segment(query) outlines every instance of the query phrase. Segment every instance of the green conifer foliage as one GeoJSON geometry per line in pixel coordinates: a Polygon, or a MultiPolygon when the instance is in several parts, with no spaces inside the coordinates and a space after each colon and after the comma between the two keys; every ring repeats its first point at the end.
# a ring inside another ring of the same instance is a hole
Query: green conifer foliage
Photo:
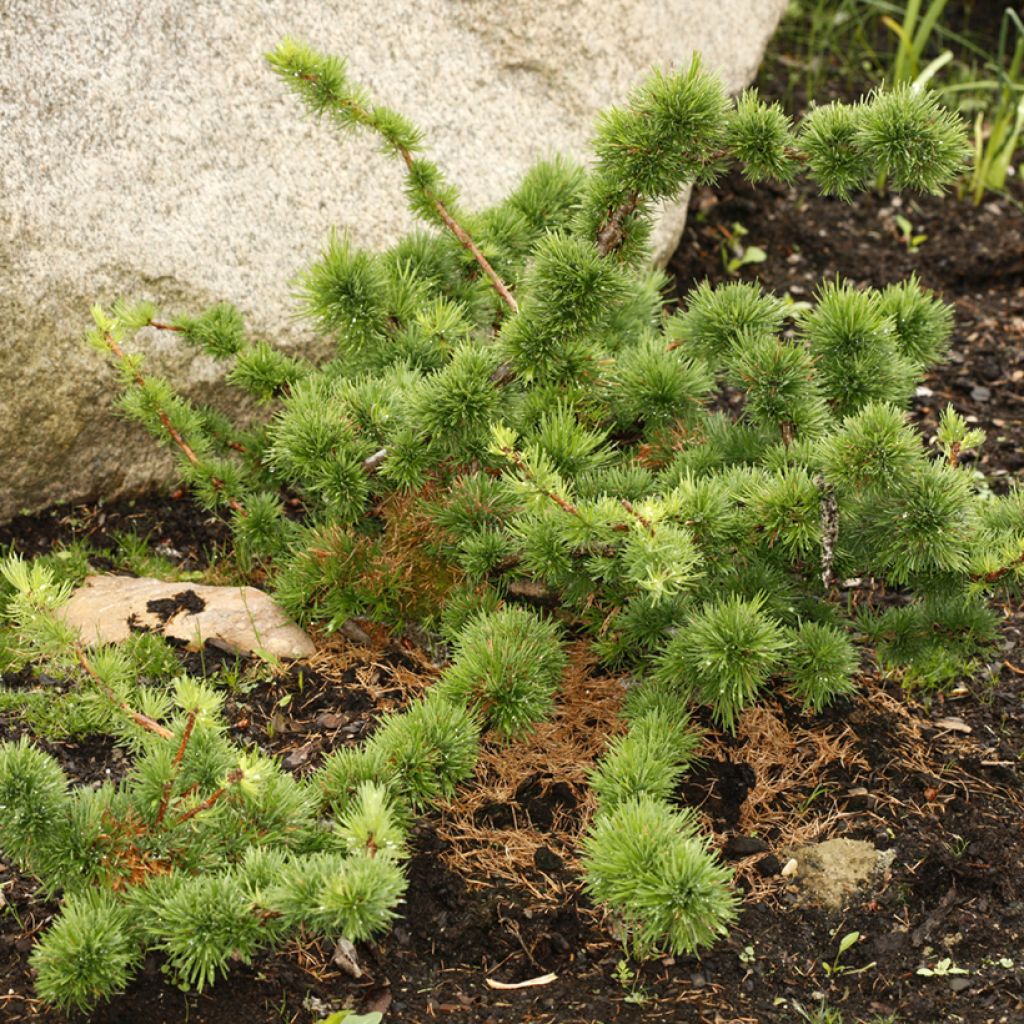
{"type": "MultiPolygon", "coordinates": [[[[928,95],[899,90],[815,109],[797,125],[749,92],[734,105],[697,61],[679,73],[658,72],[597,124],[590,170],[559,159],[537,165],[503,203],[469,212],[426,152],[422,133],[350,80],[343,62],[287,40],[268,59],[310,113],[340,130],[369,132],[405,168],[407,201],[426,226],[378,254],[333,236],[299,284],[302,313],[337,345],[334,357],[314,368],[250,342],[230,311],[159,321],[151,305],[96,310],[91,342],[118,368],[125,411],[172,448],[199,500],[230,515],[243,565],[258,563],[287,611],[337,630],[353,614],[397,622],[416,616],[455,641],[455,658],[438,688],[383,723],[361,751],[335,754],[311,782],[314,804],[342,819],[359,807],[372,818],[366,785],[383,786],[393,821],[453,791],[473,770],[482,725],[515,736],[550,711],[563,662],[554,621],[589,639],[597,656],[642,680],[629,697],[629,732],[614,740],[591,778],[601,804],[586,846],[587,889],[611,908],[638,951],[691,951],[714,940],[736,912],[725,871],[668,799],[695,751],[688,715],[704,713],[730,731],[759,696],[781,686],[811,711],[853,690],[863,646],[874,646],[885,664],[931,684],[949,679],[993,637],[986,598],[1024,583],[1024,507],[1020,494],[984,499],[959,454],[982,443],[951,415],[944,419],[937,451],[905,420],[908,396],[948,342],[952,312],[911,280],[877,292],[834,280],[798,314],[754,284],[701,285],[670,312],[647,248],[655,203],[697,181],[712,182],[735,162],[753,180],[808,175],[824,192],[848,199],[883,173],[895,188],[935,193],[957,178],[966,149],[964,128],[928,95]],[[227,424],[182,400],[165,381],[147,375],[135,332],[172,329],[225,359],[230,381],[271,404],[270,423],[247,434],[242,455],[227,424]],[[843,581],[861,578],[900,592],[901,604],[879,615],[853,617],[843,581]],[[302,499],[303,515],[284,514],[287,493],[302,499]]],[[[365,935],[387,908],[358,915],[364,873],[377,870],[382,893],[396,893],[391,858],[372,858],[318,835],[311,849],[274,846],[283,880],[271,888],[247,838],[231,851],[244,891],[275,902],[287,922],[316,900],[330,920],[365,935]],[[299,857],[352,859],[342,881],[325,889],[299,857]]],[[[236,755],[217,730],[205,729],[188,766],[205,787],[223,778],[236,755]]],[[[269,806],[234,785],[209,816],[237,826],[242,805],[281,829],[269,806]]],[[[140,742],[149,816],[169,760],[140,742]]],[[[152,699],[126,683],[112,661],[107,686],[123,704],[152,699]]],[[[303,823],[314,820],[293,788],[278,778],[274,789],[303,823]]],[[[213,940],[208,958],[182,974],[204,982],[221,967],[213,940]]]]}
{"type": "Polygon", "coordinates": [[[663,683],[677,687],[684,696],[710,706],[715,721],[730,729],[734,729],[740,712],[754,701],[790,645],[782,625],[763,611],[764,600],[760,596],[748,601],[735,596],[707,605],[696,615],[666,645],[658,661],[655,678],[663,683]]]}
{"type": "MultiPolygon", "coordinates": [[[[7,585],[4,613],[13,624],[20,655],[51,671],[80,672],[79,684],[105,713],[92,722],[93,729],[117,731],[135,755],[131,769],[121,783],[72,787],[55,759],[26,740],[0,744],[0,850],[22,869],[37,876],[46,892],[64,891],[64,911],[32,952],[40,997],[58,1007],[85,1010],[126,987],[148,949],[163,952],[172,977],[185,988],[205,989],[231,966],[300,932],[359,941],[380,932],[391,922],[404,893],[410,807],[450,794],[475,766],[479,726],[463,702],[446,700],[438,687],[385,721],[364,746],[336,752],[313,777],[298,782],[270,757],[234,746],[222,716],[223,697],[204,683],[178,674],[139,711],[145,691],[129,680],[131,666],[122,650],[102,648],[86,651],[71,640],[56,614],[68,591],[41,562],[30,565],[13,556],[0,564],[7,585]]],[[[564,659],[553,627],[534,619],[524,634],[544,676],[558,675],[564,659]]],[[[465,651],[480,645],[479,624],[459,640],[465,651]]],[[[510,609],[504,620],[529,614],[510,609]]]]}
{"type": "Polygon", "coordinates": [[[732,874],[709,855],[692,812],[673,809],[666,803],[646,795],[625,800],[609,813],[599,815],[584,842],[585,885],[593,900],[608,906],[617,918],[624,938],[637,956],[645,956],[662,949],[678,954],[693,953],[723,935],[737,914],[736,900],[727,887],[732,874]]]}
{"type": "Polygon", "coordinates": [[[126,987],[142,959],[140,945],[127,908],[110,895],[100,892],[90,892],[78,897],[66,898],[60,917],[47,933],[46,941],[35,946],[30,962],[37,973],[36,990],[42,1000],[52,1005],[88,1011],[101,999],[126,987]]]}
{"type": "Polygon", "coordinates": [[[440,691],[451,700],[470,703],[480,716],[504,737],[516,737],[528,731],[536,721],[549,716],[553,710],[553,698],[566,664],[566,658],[559,641],[557,625],[521,608],[509,608],[470,620],[461,631],[452,665],[446,671],[440,683],[440,691]]]}

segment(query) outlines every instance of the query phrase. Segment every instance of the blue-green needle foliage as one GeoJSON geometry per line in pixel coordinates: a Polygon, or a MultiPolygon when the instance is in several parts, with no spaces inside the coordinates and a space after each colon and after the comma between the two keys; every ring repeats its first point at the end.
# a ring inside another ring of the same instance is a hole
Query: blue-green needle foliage
{"type": "MultiPolygon", "coordinates": [[[[588,641],[599,658],[640,678],[629,728],[592,776],[601,804],[597,865],[632,828],[665,837],[665,858],[628,853],[612,886],[592,886],[651,947],[691,949],[713,938],[731,913],[720,872],[664,801],[694,752],[686,715],[699,705],[728,730],[763,692],[788,693],[811,712],[852,689],[864,639],[885,649],[886,666],[921,657],[926,680],[951,679],[950,662],[939,663],[928,630],[974,654],[992,637],[978,615],[988,596],[1024,583],[1024,525],[1019,495],[985,499],[958,454],[981,441],[947,416],[936,448],[905,421],[909,397],[949,342],[951,309],[912,280],[875,291],[832,280],[798,313],[748,280],[715,289],[704,283],[671,310],[648,246],[656,203],[736,166],[752,180],[810,177],[824,193],[849,198],[884,175],[894,188],[932,193],[958,178],[966,149],[964,128],[928,95],[897,90],[815,109],[798,124],[750,91],[734,104],[697,60],[678,72],[658,72],[597,123],[589,166],[555,158],[537,165],[505,200],[486,210],[468,211],[433,161],[420,130],[353,81],[344,62],[289,39],[269,55],[270,66],[308,111],[331,128],[368,136],[405,169],[405,197],[423,225],[383,252],[364,251],[342,234],[326,237],[320,256],[295,284],[300,314],[333,345],[329,359],[314,367],[247,337],[238,316],[224,306],[194,317],[160,317],[149,303],[95,310],[90,340],[118,369],[123,409],[171,447],[200,502],[229,513],[242,566],[257,567],[288,612],[333,631],[353,615],[439,627],[456,651],[439,687],[381,725],[363,749],[334,754],[312,782],[315,805],[346,816],[367,784],[385,787],[396,820],[453,792],[473,771],[481,728],[516,736],[551,712],[564,659],[554,625],[588,641]],[[145,369],[146,330],[168,328],[225,362],[229,380],[268,407],[266,421],[245,430],[189,403],[145,369]],[[878,623],[851,622],[843,582],[857,577],[901,590],[900,615],[878,623]]],[[[210,786],[232,769],[217,738],[197,742],[192,776],[210,786]]],[[[259,811],[275,835],[288,834],[274,803],[302,811],[295,789],[279,779],[259,811]]],[[[167,754],[145,771],[148,814],[159,804],[167,754]]],[[[125,699],[144,696],[158,718],[160,702],[107,659],[125,699]]],[[[290,908],[320,897],[296,874],[279,896],[290,908]]],[[[339,895],[333,920],[364,927],[339,895]]],[[[194,979],[221,970],[215,948],[194,979]]],[[[108,704],[94,702],[97,723],[117,720],[108,704]]],[[[30,602],[14,599],[15,618],[31,619],[30,602]]]]}

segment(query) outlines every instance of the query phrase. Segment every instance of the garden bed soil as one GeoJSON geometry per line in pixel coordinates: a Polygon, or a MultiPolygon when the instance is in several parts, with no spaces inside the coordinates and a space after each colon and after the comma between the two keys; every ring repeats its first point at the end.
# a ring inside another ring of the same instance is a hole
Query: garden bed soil
{"type": "MultiPolygon", "coordinates": [[[[1013,1022],[1024,1014],[1024,891],[1020,869],[1024,792],[1018,772],[1024,729],[1018,674],[1024,671],[1024,617],[1008,621],[1006,656],[978,681],[927,708],[905,697],[896,684],[867,680],[863,694],[811,719],[781,698],[747,713],[735,738],[710,737],[702,766],[685,778],[679,802],[699,806],[717,844],[737,869],[745,903],[738,926],[705,957],[664,958],[642,966],[625,984],[615,978],[622,951],[579,888],[576,839],[591,810],[584,772],[615,726],[622,682],[596,674],[582,645],[574,647],[557,716],[532,741],[486,749],[476,778],[455,801],[423,818],[414,831],[409,890],[399,923],[379,941],[357,948],[363,976],[356,980],[335,964],[328,945],[301,943],[239,966],[203,995],[184,995],[165,981],[153,956],[128,991],[88,1018],[101,1024],[314,1022],[341,1006],[385,1010],[385,1022],[588,1024],[615,1021],[788,1021],[825,998],[852,1022],[895,1011],[903,1021],[1013,1022]],[[837,912],[802,903],[797,887],[779,873],[792,846],[836,836],[863,839],[893,854],[888,872],[837,912]],[[847,973],[826,974],[840,938],[853,930],[864,938],[842,958],[847,973]],[[926,979],[915,971],[948,956],[968,974],[926,979]],[[486,978],[515,983],[552,973],[558,977],[546,985],[508,991],[489,989],[486,978]]],[[[433,660],[409,641],[374,630],[370,648],[339,639],[322,640],[317,657],[277,678],[254,669],[255,683],[230,694],[226,711],[235,735],[279,755],[296,774],[311,771],[326,752],[365,737],[382,710],[399,707],[437,677],[433,660]]],[[[0,921],[0,1004],[5,1022],[65,1020],[34,1003],[27,953],[58,907],[37,897],[30,880],[4,867],[0,883],[6,906],[0,921]]],[[[126,755],[108,739],[44,743],[75,780],[86,784],[123,774],[126,755]]],[[[20,722],[0,719],[0,737],[20,735],[20,722]]],[[[212,665],[191,656],[191,671],[212,665]]],[[[27,675],[6,685],[29,685],[27,675]]]]}
{"type": "MultiPolygon", "coordinates": [[[[901,1022],[1007,1024],[1024,1020],[1024,796],[1020,759],[1024,744],[1024,613],[1007,606],[1004,643],[993,661],[947,696],[917,701],[893,681],[867,676],[860,695],[811,718],[781,698],[745,714],[735,739],[710,734],[703,764],[688,775],[677,797],[696,806],[736,870],[744,901],[738,925],[705,956],[654,959],[627,977],[611,928],[580,891],[577,839],[592,810],[584,775],[615,726],[623,682],[597,673],[582,645],[575,648],[556,717],[529,742],[485,750],[477,777],[452,804],[426,815],[414,830],[407,897],[398,924],[379,941],[358,946],[359,979],[337,966],[327,945],[303,942],[240,965],[203,995],[185,995],[166,982],[153,956],[128,991],[91,1015],[96,1024],[262,1024],[318,1021],[334,1009],[381,1010],[386,1024],[585,1024],[650,1021],[794,1022],[826,1001],[848,1024],[894,1016],[901,1022]],[[893,856],[883,876],[836,912],[802,902],[797,884],[780,873],[792,846],[839,836],[867,840],[893,856]],[[830,972],[840,939],[854,930],[862,937],[830,972]],[[553,981],[519,989],[492,989],[487,980],[514,983],[550,975],[553,981]],[[947,959],[963,972],[927,977],[917,972],[947,959]]],[[[958,201],[862,196],[854,206],[819,198],[806,186],[754,188],[734,176],[713,190],[696,189],[686,233],[670,266],[681,295],[703,278],[724,282],[722,246],[739,222],[768,259],[740,273],[798,301],[810,299],[817,281],[837,275],[878,287],[914,274],[956,307],[951,361],[931,373],[914,402],[915,417],[929,436],[947,400],[989,433],[979,466],[997,491],[1024,468],[1024,219],[1019,202],[995,198],[977,209],[958,201]],[[898,236],[897,212],[926,240],[912,253],[898,236]]],[[[369,646],[322,637],[317,657],[278,678],[255,670],[256,684],[232,693],[227,707],[234,734],[281,755],[296,774],[312,771],[328,751],[364,738],[382,711],[400,706],[436,678],[435,662],[411,640],[372,628],[369,646]]],[[[32,556],[76,537],[109,546],[115,529],[134,530],[188,569],[207,565],[228,533],[184,497],[149,496],[122,503],[53,510],[0,529],[0,542],[32,556]]],[[[65,1020],[35,1003],[27,953],[58,907],[36,896],[32,882],[0,861],[0,1018],[9,1023],[65,1020]]],[[[89,783],[124,772],[126,755],[107,739],[46,743],[76,781],[89,783]]],[[[11,715],[0,720],[0,738],[14,738],[23,728],[11,715]]],[[[187,656],[190,671],[210,670],[213,653],[187,656]]]]}

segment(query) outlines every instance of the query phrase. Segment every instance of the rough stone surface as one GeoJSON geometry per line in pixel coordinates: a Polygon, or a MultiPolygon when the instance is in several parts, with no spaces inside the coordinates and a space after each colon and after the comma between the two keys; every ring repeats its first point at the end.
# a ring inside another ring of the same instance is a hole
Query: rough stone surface
{"type": "MultiPolygon", "coordinates": [[[[426,128],[431,153],[460,185],[468,206],[498,201],[533,160],[559,150],[583,156],[596,111],[621,99],[652,65],[682,65],[696,48],[734,91],[750,80],[786,0],[513,0],[497,5],[487,0],[314,0],[301,4],[239,0],[5,0],[0,15],[0,380],[0,519],[59,500],[124,492],[167,475],[170,460],[111,414],[109,374],[81,343],[90,305],[123,295],[157,300],[165,311],[194,311],[222,298],[240,306],[255,334],[315,355],[323,346],[291,318],[290,288],[296,272],[315,258],[330,227],[341,226],[359,243],[382,248],[410,226],[401,198],[401,172],[363,136],[340,141],[327,126],[312,123],[261,60],[285,33],[349,58],[354,77],[426,128]]],[[[166,373],[197,401],[217,396],[217,366],[165,336],[145,339],[152,372],[166,373]]],[[[666,211],[660,238],[665,253],[681,231],[684,209],[666,211]]]]}
{"type": "Polygon", "coordinates": [[[312,640],[264,592],[252,587],[212,586],[120,576],[88,576],[59,612],[60,619],[76,629],[84,644],[120,643],[128,638],[133,630],[144,629],[183,641],[193,649],[201,649],[206,641],[235,654],[294,659],[309,657],[316,651],[312,640]]]}
{"type": "Polygon", "coordinates": [[[892,863],[893,851],[880,851],[866,841],[839,838],[789,851],[796,862],[795,880],[804,898],[810,902],[838,910],[846,905],[859,888],[879,878],[892,863]]]}

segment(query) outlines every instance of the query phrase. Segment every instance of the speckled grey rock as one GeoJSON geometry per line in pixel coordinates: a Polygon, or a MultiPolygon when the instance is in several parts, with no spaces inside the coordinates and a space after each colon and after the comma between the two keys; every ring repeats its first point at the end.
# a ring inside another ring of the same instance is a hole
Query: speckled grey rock
{"type": "MultiPolygon", "coordinates": [[[[312,123],[267,69],[261,57],[286,33],[349,58],[354,75],[381,100],[411,114],[427,131],[431,150],[474,206],[498,200],[534,159],[559,150],[583,155],[596,111],[621,99],[652,65],[682,64],[698,48],[733,90],[750,80],[786,0],[416,0],[310,0],[302,5],[270,0],[5,0],[0,6],[0,497],[0,519],[59,500],[123,492],[167,475],[169,463],[136,429],[111,415],[109,374],[81,343],[90,305],[123,295],[152,298],[171,311],[193,311],[222,298],[240,306],[255,334],[315,355],[318,342],[291,318],[290,287],[296,272],[315,257],[330,226],[344,226],[356,242],[382,248],[410,225],[400,197],[401,173],[364,138],[340,140],[325,126],[312,123]]],[[[167,336],[147,340],[151,370],[165,372],[200,401],[217,397],[218,369],[167,336]]],[[[666,254],[682,228],[683,209],[666,211],[659,240],[666,254]]]]}

